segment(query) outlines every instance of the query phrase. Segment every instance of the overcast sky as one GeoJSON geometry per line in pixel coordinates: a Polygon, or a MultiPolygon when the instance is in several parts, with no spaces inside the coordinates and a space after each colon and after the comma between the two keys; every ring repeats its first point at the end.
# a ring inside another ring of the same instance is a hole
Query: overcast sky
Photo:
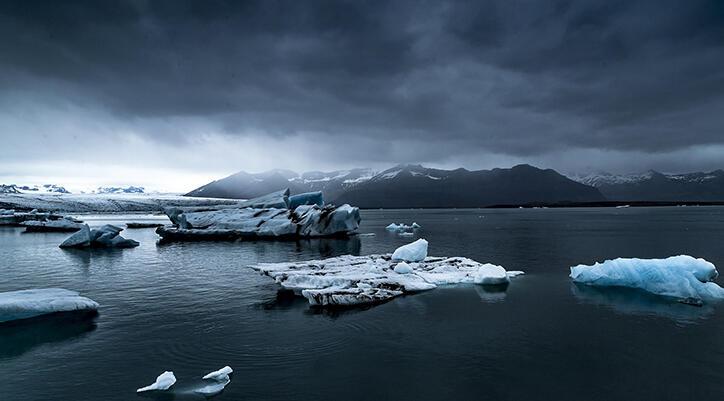
{"type": "Polygon", "coordinates": [[[102,185],[142,185],[159,190],[184,191],[239,170],[258,171],[279,167],[298,171],[361,167],[385,168],[399,163],[417,163],[437,167],[493,168],[528,163],[565,172],[604,170],[616,173],[652,169],[675,172],[724,168],[724,2],[719,0],[585,1],[326,1],[6,1],[0,1],[0,183],[56,183],[75,188],[102,185]]]}

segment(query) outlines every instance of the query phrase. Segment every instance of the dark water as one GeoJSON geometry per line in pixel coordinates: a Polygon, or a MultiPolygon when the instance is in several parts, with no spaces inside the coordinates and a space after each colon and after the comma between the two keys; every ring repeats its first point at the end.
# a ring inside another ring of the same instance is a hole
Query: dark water
{"type": "MultiPolygon", "coordinates": [[[[152,229],[126,230],[125,236],[142,242],[139,248],[120,251],[66,251],[56,248],[66,234],[21,234],[19,229],[0,228],[0,291],[52,286],[77,290],[103,305],[96,321],[44,321],[24,326],[0,328],[0,400],[136,400],[135,389],[150,383],[165,370],[173,370],[179,380],[172,392],[155,396],[159,399],[201,399],[187,393],[203,374],[229,364],[235,369],[231,384],[214,400],[608,400],[720,400],[724,398],[724,304],[699,308],[667,302],[632,291],[600,291],[572,286],[567,277],[569,266],[617,257],[663,257],[683,253],[705,258],[724,267],[724,208],[683,208],[364,211],[362,232],[374,232],[377,236],[333,241],[158,244],[152,229]],[[256,262],[300,260],[346,254],[389,252],[412,239],[385,233],[384,226],[393,221],[422,224],[419,235],[430,241],[430,255],[459,255],[529,273],[513,282],[505,293],[488,293],[475,286],[448,287],[398,299],[374,308],[336,313],[317,313],[302,300],[277,299],[276,285],[245,267],[256,262]]],[[[84,217],[93,224],[139,220],[118,216],[84,217]]]]}

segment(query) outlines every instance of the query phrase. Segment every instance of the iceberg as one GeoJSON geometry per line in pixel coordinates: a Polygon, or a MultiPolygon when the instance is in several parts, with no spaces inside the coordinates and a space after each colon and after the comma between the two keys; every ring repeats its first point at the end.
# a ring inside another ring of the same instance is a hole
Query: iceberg
{"type": "Polygon", "coordinates": [[[712,281],[719,275],[713,264],[703,259],[685,255],[680,255],[662,259],[652,259],[620,258],[590,265],[578,265],[570,268],[570,276],[575,283],[606,287],[610,286],[636,288],[658,295],[673,298],[685,303],[700,305],[705,301],[720,299],[724,298],[724,289],[712,281]]]}
{"type": "Polygon", "coordinates": [[[507,278],[500,278],[500,269],[505,270],[498,266],[494,269],[487,264],[483,264],[464,257],[427,257],[416,263],[399,262],[394,260],[390,254],[382,255],[355,256],[347,255],[321,260],[314,260],[302,262],[266,263],[250,266],[253,270],[270,277],[282,287],[306,298],[311,306],[350,306],[381,303],[401,295],[414,293],[433,289],[440,285],[465,283],[472,284],[507,284],[507,278]]]}
{"type": "Polygon", "coordinates": [[[60,244],[60,248],[88,248],[92,247],[109,248],[129,248],[139,246],[138,242],[118,235],[124,229],[111,225],[105,225],[97,229],[90,229],[87,224],[83,224],[79,231],[67,238],[64,242],[60,244]]]}
{"type": "Polygon", "coordinates": [[[175,209],[168,210],[167,215],[178,227],[160,227],[155,231],[166,240],[213,240],[247,238],[286,238],[344,236],[355,233],[361,221],[358,208],[346,204],[339,206],[327,205],[322,207],[316,205],[300,205],[293,210],[272,208],[261,209],[247,208],[229,208],[201,211],[186,211],[175,209]]]}
{"type": "Polygon", "coordinates": [[[153,384],[137,389],[137,393],[149,391],[160,391],[168,389],[176,383],[176,378],[173,372],[169,371],[165,371],[165,372],[158,376],[156,380],[153,384]]]}
{"type": "Polygon", "coordinates": [[[233,370],[230,366],[226,366],[218,370],[211,372],[205,375],[202,379],[207,380],[224,381],[229,380],[229,376],[232,372],[233,374],[233,370]]]}
{"type": "Polygon", "coordinates": [[[427,253],[428,243],[425,239],[419,239],[411,243],[400,247],[396,249],[392,255],[392,259],[396,261],[415,262],[423,261],[427,257],[427,253]]]}
{"type": "Polygon", "coordinates": [[[288,208],[293,210],[302,205],[316,205],[321,207],[324,206],[324,200],[323,195],[321,191],[314,192],[310,192],[289,196],[289,203],[288,208]]]}
{"type": "Polygon", "coordinates": [[[289,208],[290,200],[289,201],[290,191],[288,187],[286,189],[255,198],[242,202],[235,206],[243,208],[270,208],[285,209],[289,208]]]}
{"type": "Polygon", "coordinates": [[[412,225],[408,225],[403,223],[398,224],[396,223],[392,223],[385,227],[386,230],[393,232],[397,232],[399,233],[412,231],[421,227],[420,225],[413,221],[412,225]]]}
{"type": "Polygon", "coordinates": [[[26,221],[21,224],[25,229],[26,232],[74,232],[82,229],[84,225],[71,218],[65,217],[57,220],[39,221],[41,220],[26,221]]]}
{"type": "Polygon", "coordinates": [[[78,292],[57,288],[51,288],[47,289],[32,289],[0,293],[0,323],[17,320],[26,319],[48,314],[63,312],[88,311],[96,311],[99,307],[98,303],[86,297],[80,296],[78,292]]]}

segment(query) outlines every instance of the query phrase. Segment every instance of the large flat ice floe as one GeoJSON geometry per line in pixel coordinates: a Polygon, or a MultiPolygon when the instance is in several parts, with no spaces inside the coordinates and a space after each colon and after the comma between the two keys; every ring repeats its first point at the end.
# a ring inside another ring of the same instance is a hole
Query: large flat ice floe
{"type": "Polygon", "coordinates": [[[89,311],[96,311],[99,306],[96,302],[88,298],[81,296],[77,292],[64,289],[54,288],[47,289],[32,289],[0,293],[0,323],[31,318],[43,315],[62,312],[89,311]]]}
{"type": "Polygon", "coordinates": [[[687,303],[700,304],[705,301],[724,299],[724,289],[712,281],[719,275],[713,264],[703,259],[685,255],[680,255],[662,259],[652,259],[620,258],[590,265],[580,265],[571,267],[570,277],[577,283],[598,286],[614,286],[635,288],[659,295],[673,298],[687,303]]]}
{"type": "Polygon", "coordinates": [[[281,208],[224,208],[216,210],[186,211],[175,209],[167,210],[167,215],[178,228],[162,227],[156,230],[164,239],[175,240],[189,240],[249,238],[282,238],[343,236],[355,233],[359,226],[360,217],[358,208],[346,204],[339,206],[327,205],[322,207],[314,205],[301,205],[292,210],[281,208]]]}
{"type": "Polygon", "coordinates": [[[519,275],[523,272],[506,272],[503,267],[489,264],[483,264],[464,257],[426,257],[423,261],[411,263],[400,261],[394,261],[390,254],[382,255],[356,256],[347,255],[321,260],[281,263],[259,264],[251,268],[274,279],[278,284],[306,298],[311,305],[320,306],[347,306],[380,303],[406,293],[413,293],[433,289],[440,285],[465,283],[480,284],[505,285],[509,283],[509,277],[519,275]]]}

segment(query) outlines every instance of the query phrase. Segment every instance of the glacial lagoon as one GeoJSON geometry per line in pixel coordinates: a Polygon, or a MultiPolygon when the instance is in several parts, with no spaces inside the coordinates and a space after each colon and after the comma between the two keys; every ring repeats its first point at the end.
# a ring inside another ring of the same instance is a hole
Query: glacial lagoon
{"type": "MultiPolygon", "coordinates": [[[[214,400],[438,400],[442,399],[511,400],[719,400],[724,396],[724,304],[710,303],[698,307],[665,300],[640,291],[582,286],[571,283],[568,267],[621,257],[658,258],[682,254],[702,257],[724,269],[724,208],[718,207],[406,210],[363,210],[360,237],[271,242],[208,242],[159,244],[153,229],[126,229],[122,235],[140,242],[138,248],[119,250],[65,250],[58,247],[68,233],[23,233],[21,228],[0,227],[0,291],[34,288],[61,287],[75,290],[101,304],[97,318],[46,319],[0,327],[0,400],[139,400],[135,391],[168,369],[179,379],[169,392],[143,395],[152,399],[205,399],[191,390],[201,384],[201,375],[229,364],[234,370],[231,382],[214,400]],[[527,272],[504,290],[471,285],[442,286],[433,291],[399,297],[378,306],[340,310],[311,309],[306,300],[279,291],[276,283],[247,267],[262,262],[302,261],[349,254],[360,255],[387,253],[418,238],[428,239],[430,256],[463,256],[527,272]],[[412,238],[384,230],[390,222],[420,223],[412,238]]],[[[81,215],[92,227],[108,223],[123,226],[130,221],[164,222],[166,216],[138,215],[81,215]]]]}

